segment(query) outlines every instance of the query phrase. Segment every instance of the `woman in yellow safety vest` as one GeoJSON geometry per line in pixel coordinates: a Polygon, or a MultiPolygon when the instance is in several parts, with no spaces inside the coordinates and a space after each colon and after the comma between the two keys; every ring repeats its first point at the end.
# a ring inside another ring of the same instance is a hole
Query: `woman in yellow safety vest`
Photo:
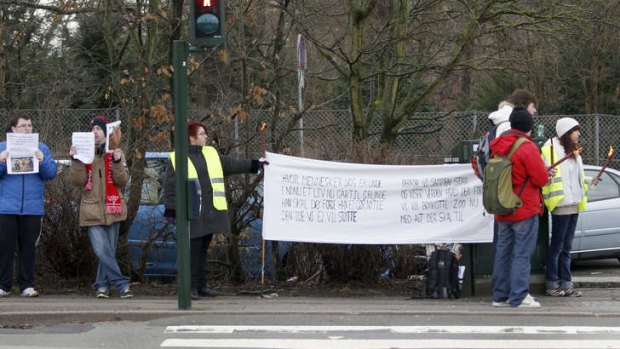
{"type": "MultiPolygon", "coordinates": [[[[546,207],[551,214],[552,230],[548,253],[546,276],[546,295],[551,296],[581,296],[582,292],[574,289],[570,272],[571,258],[570,254],[577,223],[579,211],[585,210],[587,199],[586,194],[587,188],[582,159],[577,150],[580,133],[579,123],[574,119],[567,117],[558,120],[556,124],[557,137],[554,137],[543,146],[541,150],[543,159],[548,167],[570,153],[575,154],[556,166],[556,173],[542,190],[546,207]]],[[[593,186],[599,181],[592,181],[593,186]]]]}
{"type": "MultiPolygon", "coordinates": [[[[188,178],[197,179],[201,190],[201,207],[199,217],[189,221],[190,244],[191,296],[195,301],[201,297],[216,297],[217,292],[207,287],[206,264],[208,248],[215,233],[230,234],[230,225],[227,207],[224,178],[226,175],[246,173],[256,173],[267,163],[262,160],[240,160],[219,154],[215,148],[207,145],[207,133],[206,128],[200,121],[188,121],[188,130],[189,145],[188,152],[188,178]]],[[[174,223],[176,204],[175,175],[175,152],[171,152],[169,161],[164,179],[163,194],[163,200],[166,208],[165,215],[170,223],[174,223]]]]}

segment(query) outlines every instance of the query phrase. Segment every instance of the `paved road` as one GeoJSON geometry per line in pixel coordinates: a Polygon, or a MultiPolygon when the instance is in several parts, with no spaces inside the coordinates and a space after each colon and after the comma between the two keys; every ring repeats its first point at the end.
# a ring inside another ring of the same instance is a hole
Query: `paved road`
{"type": "Polygon", "coordinates": [[[400,297],[323,298],[293,297],[262,298],[229,296],[194,302],[191,310],[178,310],[176,298],[168,297],[139,297],[128,300],[116,298],[97,300],[90,297],[47,296],[36,300],[13,297],[0,301],[0,323],[9,325],[0,329],[0,349],[15,348],[157,348],[297,348],[301,349],[330,348],[348,349],[381,348],[604,348],[620,348],[620,314],[619,289],[613,288],[583,289],[586,296],[579,298],[538,297],[544,307],[537,309],[493,308],[487,296],[455,300],[411,300],[400,297]]]}

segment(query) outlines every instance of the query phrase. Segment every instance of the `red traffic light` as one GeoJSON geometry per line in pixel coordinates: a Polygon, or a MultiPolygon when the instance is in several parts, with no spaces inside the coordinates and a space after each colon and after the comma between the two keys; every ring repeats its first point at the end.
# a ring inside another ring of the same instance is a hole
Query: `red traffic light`
{"type": "Polygon", "coordinates": [[[219,4],[219,0],[195,0],[195,4],[197,12],[204,11],[211,11],[215,9],[219,4]]]}

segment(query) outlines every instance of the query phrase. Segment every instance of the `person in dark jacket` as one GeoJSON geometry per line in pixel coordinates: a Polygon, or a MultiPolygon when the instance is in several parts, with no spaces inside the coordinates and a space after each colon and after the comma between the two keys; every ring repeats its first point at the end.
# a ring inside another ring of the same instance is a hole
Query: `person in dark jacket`
{"type": "MultiPolygon", "coordinates": [[[[36,297],[40,294],[34,289],[36,241],[40,234],[42,218],[44,214],[44,197],[45,181],[52,179],[56,176],[57,165],[48,147],[44,143],[39,144],[34,156],[39,163],[39,172],[26,174],[8,174],[7,167],[7,159],[10,155],[5,142],[0,142],[0,201],[0,225],[3,229],[0,233],[0,297],[8,296],[12,287],[15,251],[16,244],[18,248],[18,284],[22,297],[36,297]]],[[[11,120],[7,130],[14,133],[33,133],[33,124],[28,116],[18,115],[11,120]]]]}
{"type": "MultiPolygon", "coordinates": [[[[231,234],[225,191],[224,176],[246,173],[256,173],[267,163],[261,160],[240,160],[219,154],[215,148],[207,145],[207,129],[203,124],[197,121],[188,121],[188,130],[189,145],[188,152],[188,177],[198,179],[201,191],[201,210],[198,219],[189,221],[190,243],[191,296],[195,301],[201,297],[214,297],[218,293],[207,287],[206,264],[208,248],[215,233],[231,234]]],[[[171,152],[164,180],[163,193],[163,198],[166,209],[165,214],[171,224],[174,220],[176,207],[175,170],[175,152],[171,152]]]]}
{"type": "Polygon", "coordinates": [[[543,212],[543,199],[539,189],[548,182],[549,174],[545,165],[541,158],[538,148],[532,141],[530,137],[534,122],[531,114],[522,106],[516,106],[510,116],[511,130],[497,138],[491,143],[492,155],[507,155],[512,145],[521,137],[527,137],[527,141],[521,145],[511,157],[512,165],[512,184],[514,193],[520,196],[523,204],[511,214],[494,216],[498,223],[498,232],[492,279],[493,306],[530,307],[541,307],[539,303],[529,294],[530,264],[530,257],[534,250],[538,233],[539,217],[543,212]]]}

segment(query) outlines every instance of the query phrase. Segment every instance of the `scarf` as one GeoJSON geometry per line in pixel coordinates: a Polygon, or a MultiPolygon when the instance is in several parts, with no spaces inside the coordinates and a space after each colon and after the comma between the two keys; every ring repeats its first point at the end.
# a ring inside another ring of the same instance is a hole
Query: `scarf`
{"type": "MultiPolygon", "coordinates": [[[[104,155],[105,169],[105,192],[106,214],[114,214],[118,215],[123,214],[123,209],[120,195],[116,186],[113,180],[112,167],[112,153],[108,153],[104,155]]],[[[87,180],[84,189],[89,192],[92,188],[92,164],[86,164],[87,180]]]]}

